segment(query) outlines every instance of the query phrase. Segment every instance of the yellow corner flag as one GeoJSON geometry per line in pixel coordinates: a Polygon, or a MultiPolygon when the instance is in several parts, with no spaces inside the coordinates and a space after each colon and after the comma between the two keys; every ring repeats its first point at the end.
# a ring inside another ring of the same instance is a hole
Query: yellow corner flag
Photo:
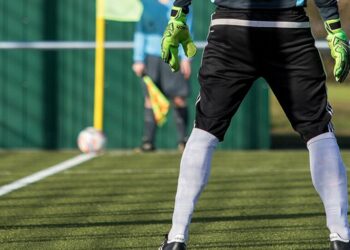
{"type": "Polygon", "coordinates": [[[124,22],[135,22],[139,20],[141,16],[143,9],[142,3],[138,0],[96,0],[96,40],[95,63],[95,81],[94,104],[94,127],[99,130],[103,131],[103,113],[104,91],[104,60],[105,56],[104,52],[105,32],[105,19],[124,22]]]}
{"type": "Polygon", "coordinates": [[[141,16],[143,9],[142,3],[138,0],[104,0],[105,2],[104,11],[103,15],[105,19],[110,20],[125,22],[135,22],[139,20],[141,16]]]}
{"type": "Polygon", "coordinates": [[[146,84],[150,99],[155,119],[158,126],[162,126],[166,121],[166,117],[169,110],[170,105],[168,100],[167,99],[154,83],[152,79],[149,76],[145,75],[147,76],[143,76],[143,79],[146,84]]]}

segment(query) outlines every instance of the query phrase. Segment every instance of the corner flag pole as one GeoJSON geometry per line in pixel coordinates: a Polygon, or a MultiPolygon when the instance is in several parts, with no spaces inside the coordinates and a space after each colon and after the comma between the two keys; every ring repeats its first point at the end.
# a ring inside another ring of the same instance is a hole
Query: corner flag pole
{"type": "Polygon", "coordinates": [[[105,34],[105,21],[104,16],[105,4],[105,0],[96,0],[96,38],[95,61],[95,78],[94,101],[94,128],[95,128],[101,131],[103,130],[103,113],[104,91],[104,68],[105,54],[104,50],[105,34]]]}

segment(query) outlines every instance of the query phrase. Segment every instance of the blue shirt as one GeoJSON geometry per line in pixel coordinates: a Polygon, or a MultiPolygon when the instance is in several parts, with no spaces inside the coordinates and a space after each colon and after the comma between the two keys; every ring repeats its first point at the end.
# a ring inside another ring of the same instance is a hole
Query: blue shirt
{"type": "MultiPolygon", "coordinates": [[[[165,5],[160,3],[158,0],[142,0],[144,10],[140,20],[136,26],[136,31],[134,35],[134,57],[133,55],[134,62],[144,62],[146,55],[161,56],[161,42],[164,31],[168,23],[172,6],[174,1],[169,1],[169,3],[165,5]]],[[[191,30],[192,16],[190,13],[187,18],[187,22],[191,30]]],[[[185,57],[183,50],[184,49],[180,49],[180,57],[183,58],[185,57]]]]}

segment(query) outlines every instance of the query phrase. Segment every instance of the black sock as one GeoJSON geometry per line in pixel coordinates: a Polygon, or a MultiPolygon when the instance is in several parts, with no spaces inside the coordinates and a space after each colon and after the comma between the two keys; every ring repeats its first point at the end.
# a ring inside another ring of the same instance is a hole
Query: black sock
{"type": "Polygon", "coordinates": [[[188,116],[188,108],[186,107],[175,107],[174,112],[174,118],[176,125],[178,135],[178,139],[179,143],[186,142],[187,140],[187,134],[188,116]]]}
{"type": "Polygon", "coordinates": [[[156,128],[156,122],[154,117],[153,110],[150,108],[145,108],[144,113],[144,131],[142,139],[143,144],[144,143],[151,143],[152,145],[154,144],[156,128]]]}

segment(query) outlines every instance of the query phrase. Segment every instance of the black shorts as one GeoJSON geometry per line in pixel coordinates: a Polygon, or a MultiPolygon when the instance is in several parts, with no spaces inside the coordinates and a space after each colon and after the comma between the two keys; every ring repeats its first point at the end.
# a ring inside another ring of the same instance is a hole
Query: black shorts
{"type": "Polygon", "coordinates": [[[282,107],[293,127],[302,137],[304,141],[327,131],[332,131],[331,118],[332,110],[327,100],[326,79],[319,53],[315,46],[308,19],[303,9],[299,8],[284,10],[238,10],[218,8],[213,16],[208,39],[208,43],[204,51],[199,77],[201,87],[199,97],[196,106],[196,118],[195,127],[208,131],[222,141],[232,118],[247,93],[256,79],[262,77],[267,81],[282,107]]]}
{"type": "MultiPolygon", "coordinates": [[[[172,72],[168,64],[165,63],[160,57],[154,56],[147,56],[145,61],[146,67],[146,72],[152,79],[159,89],[169,98],[178,97],[182,97],[186,98],[189,94],[189,82],[184,78],[183,74],[179,72],[175,73],[172,72]]],[[[148,95],[147,89],[145,83],[143,83],[145,95],[148,95]]]]}

